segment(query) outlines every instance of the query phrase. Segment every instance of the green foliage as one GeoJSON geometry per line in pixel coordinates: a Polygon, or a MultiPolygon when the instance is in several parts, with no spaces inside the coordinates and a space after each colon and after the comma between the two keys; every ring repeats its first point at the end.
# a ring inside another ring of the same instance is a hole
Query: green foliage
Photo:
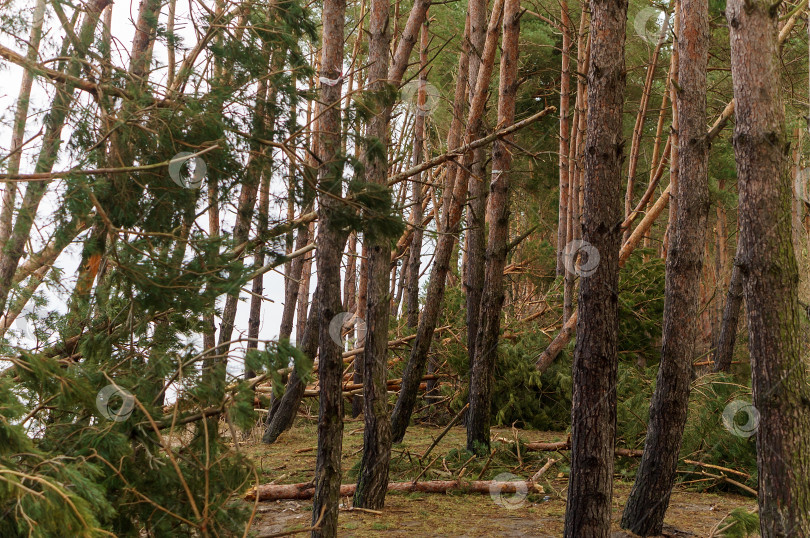
{"type": "Polygon", "coordinates": [[[665,263],[653,253],[642,249],[638,249],[627,262],[620,275],[619,312],[619,338],[618,347],[621,359],[635,362],[640,359],[646,362],[657,361],[660,355],[659,346],[660,346],[664,299],[665,263]],[[648,255],[650,260],[644,261],[643,255],[648,255]]]}
{"type": "Polygon", "coordinates": [[[742,508],[738,508],[731,511],[726,520],[729,524],[724,526],[724,529],[721,535],[726,538],[748,538],[746,537],[757,535],[760,529],[759,513],[754,512],[750,512],[742,508]]]}

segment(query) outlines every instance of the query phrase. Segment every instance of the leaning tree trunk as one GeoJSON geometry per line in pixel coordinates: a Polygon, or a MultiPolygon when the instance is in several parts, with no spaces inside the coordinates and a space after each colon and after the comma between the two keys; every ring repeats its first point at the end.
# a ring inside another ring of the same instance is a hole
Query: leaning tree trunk
{"type": "Polygon", "coordinates": [[[312,521],[313,528],[320,520],[320,526],[312,531],[312,536],[329,538],[337,536],[338,509],[341,471],[343,424],[342,371],[342,347],[330,337],[329,323],[341,310],[340,294],[341,260],[345,236],[335,219],[340,208],[342,192],[343,159],[341,155],[341,123],[342,63],[344,48],[345,0],[325,0],[322,9],[323,31],[318,115],[320,119],[320,137],[318,147],[319,168],[318,173],[319,192],[318,201],[317,268],[319,293],[319,378],[320,388],[317,453],[312,521]]]}
{"type": "MultiPolygon", "coordinates": [[[[502,140],[496,140],[493,145],[491,192],[487,207],[486,221],[489,226],[484,283],[474,360],[471,372],[469,397],[470,407],[467,419],[467,450],[473,453],[489,452],[492,390],[502,307],[504,301],[503,276],[508,246],[509,211],[509,179],[511,164],[510,136],[502,140]]],[[[500,60],[500,70],[498,116],[498,128],[509,126],[514,122],[517,87],[520,0],[506,0],[504,5],[502,54],[500,60]]]]}
{"type": "MultiPolygon", "coordinates": [[[[306,384],[298,374],[297,370],[293,369],[289,376],[284,393],[278,400],[277,407],[275,411],[269,419],[261,442],[270,444],[275,442],[281,434],[292,426],[296,412],[303,398],[306,384]]],[[[306,316],[305,327],[302,334],[298,335],[299,342],[298,347],[307,357],[314,358],[318,350],[318,343],[319,287],[316,286],[308,316],[306,316]]]]}
{"type": "MultiPolygon", "coordinates": [[[[391,290],[388,277],[391,260],[391,243],[386,236],[369,235],[366,239],[369,245],[368,262],[368,282],[367,331],[362,359],[363,369],[363,388],[364,442],[357,487],[354,497],[354,506],[372,509],[383,508],[387,489],[391,445],[387,403],[387,348],[391,290]]],[[[382,100],[387,84],[389,49],[391,37],[389,31],[389,0],[372,0],[370,8],[368,90],[379,95],[376,105],[379,109],[368,123],[366,135],[370,142],[364,157],[367,182],[384,187],[388,178],[387,145],[390,110],[388,103],[382,100]]]]}
{"type": "Polygon", "coordinates": [[[757,431],[758,495],[761,535],[767,537],[810,536],[810,382],[807,371],[806,352],[800,346],[800,308],[798,302],[798,270],[792,243],[791,216],[792,185],[788,164],[790,141],[787,134],[780,88],[780,65],[777,33],[778,11],[774,3],[763,0],[730,0],[726,13],[730,31],[732,73],[736,111],[734,144],[739,186],[740,255],[738,261],[742,275],[748,325],[754,405],[748,412],[759,418],[757,431]]]}
{"type": "Polygon", "coordinates": [[[680,0],[681,33],[678,37],[680,89],[677,93],[679,121],[679,181],[676,187],[677,213],[672,227],[666,264],[665,302],[663,316],[663,340],[657,382],[650,406],[650,415],[643,457],[623,514],[622,527],[644,536],[661,534],[665,515],[675,479],[680,447],[686,420],[699,320],[701,281],[709,206],[708,171],[708,139],[706,131],[706,100],[708,47],[709,43],[708,0],[680,0]]]}
{"type": "Polygon", "coordinates": [[[622,117],[625,81],[624,49],[627,6],[626,0],[592,0],[591,51],[588,77],[587,126],[584,156],[584,207],[583,239],[591,245],[583,249],[587,257],[580,266],[579,313],[573,371],[571,478],[569,485],[564,535],[569,538],[607,537],[610,533],[616,410],[619,251],[621,244],[622,200],[622,117]],[[597,253],[601,260],[593,267],[597,253]]]}

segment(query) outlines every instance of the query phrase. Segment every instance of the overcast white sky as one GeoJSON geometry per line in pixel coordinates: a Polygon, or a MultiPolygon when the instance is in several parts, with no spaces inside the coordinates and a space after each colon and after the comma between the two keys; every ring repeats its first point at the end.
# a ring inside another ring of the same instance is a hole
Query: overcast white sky
{"type": "MultiPolygon", "coordinates": [[[[23,69],[0,59],[0,155],[8,154],[11,144],[10,123],[14,113],[23,69]]],[[[113,62],[124,69],[129,63],[128,51],[134,34],[134,21],[137,16],[139,0],[119,0],[114,3],[112,12],[113,62]]],[[[265,295],[269,300],[263,302],[262,322],[260,338],[272,339],[277,337],[283,305],[283,276],[276,271],[265,273],[265,295]]],[[[52,86],[41,80],[35,80],[25,140],[35,135],[42,125],[43,112],[47,110],[53,94],[52,86]]],[[[64,34],[52,9],[47,7],[43,44],[40,49],[40,61],[46,61],[58,55],[58,46],[64,34]]],[[[176,33],[181,36],[186,47],[195,43],[194,25],[189,16],[189,3],[181,0],[177,4],[176,33]]],[[[64,270],[66,279],[73,279],[80,260],[81,244],[74,244],[57,260],[56,265],[64,270]]],[[[0,43],[22,54],[26,53],[26,42],[18,38],[28,39],[26,26],[19,37],[0,32],[0,43]]],[[[67,294],[73,285],[60,289],[48,288],[47,295],[51,303],[46,309],[64,310],[67,294]]],[[[4,12],[11,13],[22,11],[27,21],[31,21],[35,0],[15,0],[4,12]]],[[[31,172],[39,147],[37,140],[23,153],[22,173],[31,172]]],[[[248,303],[243,301],[238,312],[234,338],[247,331],[248,303]]],[[[80,163],[81,156],[68,156],[63,149],[54,170],[64,170],[80,163]]],[[[56,197],[51,196],[40,205],[37,221],[48,221],[48,213],[54,210],[56,197]]],[[[154,58],[157,63],[165,66],[167,49],[159,42],[155,45],[154,58]]],[[[223,229],[227,230],[233,227],[233,214],[224,215],[223,229]]],[[[155,71],[154,80],[165,80],[165,68],[155,71]]],[[[42,238],[47,238],[50,228],[45,226],[42,231],[42,238]]],[[[195,17],[199,15],[199,0],[195,0],[195,17]]],[[[63,142],[70,136],[70,129],[64,129],[63,142]]],[[[207,216],[198,223],[207,228],[207,216]]],[[[178,63],[183,59],[183,51],[178,51],[178,63]]],[[[241,365],[233,361],[233,368],[241,370],[241,365]]],[[[71,14],[68,5],[63,4],[69,18],[71,14]]],[[[270,211],[281,215],[277,205],[270,211]]],[[[16,188],[23,190],[25,184],[16,184],[16,188]]],[[[165,7],[160,22],[165,23],[165,7]]],[[[208,6],[213,8],[215,2],[207,1],[208,6]]],[[[16,328],[25,328],[21,322],[16,328]]]]}

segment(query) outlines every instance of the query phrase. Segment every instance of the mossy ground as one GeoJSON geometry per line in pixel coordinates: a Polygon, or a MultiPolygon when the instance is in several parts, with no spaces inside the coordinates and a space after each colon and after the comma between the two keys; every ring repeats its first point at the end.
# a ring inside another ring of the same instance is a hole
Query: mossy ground
{"type": "MultiPolygon", "coordinates": [[[[504,472],[526,478],[530,477],[551,457],[558,460],[541,482],[544,492],[531,493],[512,510],[497,504],[489,495],[454,493],[448,494],[394,493],[388,494],[382,515],[342,509],[339,518],[340,535],[348,537],[387,536],[561,536],[564,522],[565,498],[569,470],[567,452],[551,453],[527,452],[522,442],[565,440],[565,433],[498,429],[493,432],[495,452],[487,465],[487,458],[475,458],[465,451],[465,429],[454,426],[422,463],[419,458],[443,428],[415,425],[410,428],[403,443],[394,447],[390,477],[392,481],[413,480],[427,464],[433,463],[420,480],[453,480],[463,471],[463,477],[469,479],[492,479],[504,472]],[[514,440],[517,435],[522,443],[519,457],[514,440]]],[[[316,455],[316,427],[313,420],[299,418],[293,428],[281,436],[275,445],[261,445],[258,428],[242,447],[254,460],[262,483],[295,483],[310,481],[314,474],[316,455]]],[[[698,493],[679,485],[673,494],[666,520],[665,532],[672,536],[708,536],[713,528],[732,510],[741,507],[751,511],[757,504],[754,498],[727,493],[698,493]]],[[[312,501],[279,501],[258,504],[252,529],[258,536],[308,527],[310,523],[312,501]]],[[[352,483],[362,447],[363,420],[348,420],[345,425],[343,451],[344,483],[352,483]]],[[[632,484],[618,470],[614,488],[614,537],[626,536],[617,525],[632,484]]],[[[624,466],[636,464],[625,461],[624,466]]]]}

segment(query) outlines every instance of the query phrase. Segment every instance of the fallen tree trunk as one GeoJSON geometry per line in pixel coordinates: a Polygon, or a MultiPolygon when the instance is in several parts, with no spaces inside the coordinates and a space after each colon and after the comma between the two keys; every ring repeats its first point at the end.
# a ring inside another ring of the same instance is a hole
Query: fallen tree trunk
{"type": "MultiPolygon", "coordinates": [[[[488,481],[442,480],[418,482],[389,482],[387,491],[417,492],[428,493],[445,493],[449,491],[484,494],[498,493],[503,494],[522,494],[535,489],[538,477],[524,481],[488,481]]],[[[307,500],[313,498],[314,488],[310,482],[284,485],[268,484],[260,485],[250,490],[245,494],[244,499],[251,502],[259,501],[294,500],[307,500]]],[[[353,496],[356,489],[356,484],[345,484],[340,486],[340,497],[353,496]]]]}
{"type": "MultiPolygon", "coordinates": [[[[570,441],[563,441],[561,442],[556,442],[546,443],[538,442],[525,444],[525,448],[531,451],[555,451],[570,450],[570,441]]],[[[641,457],[643,453],[642,450],[618,448],[614,448],[614,453],[619,456],[632,457],[641,457]]]]}

